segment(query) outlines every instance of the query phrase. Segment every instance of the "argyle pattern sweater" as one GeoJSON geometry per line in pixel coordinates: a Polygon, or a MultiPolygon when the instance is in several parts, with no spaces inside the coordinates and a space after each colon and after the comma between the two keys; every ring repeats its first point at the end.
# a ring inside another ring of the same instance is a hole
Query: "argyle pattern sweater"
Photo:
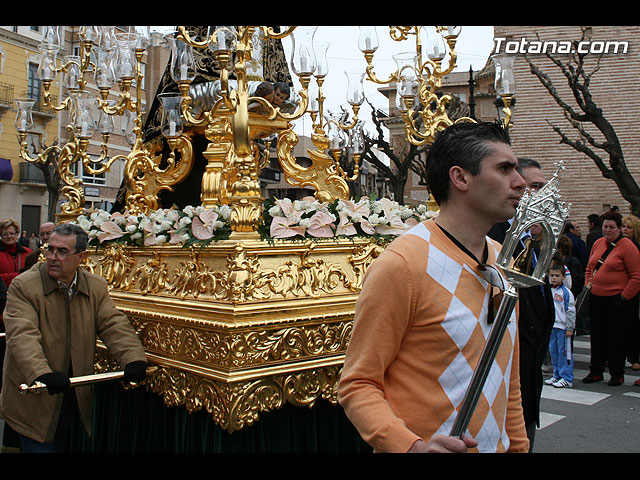
{"type": "MultiPolygon", "coordinates": [[[[477,268],[477,262],[457,247],[430,219],[414,227],[391,243],[369,267],[357,302],[353,330],[338,390],[338,398],[348,417],[364,439],[378,452],[406,452],[418,438],[427,441],[436,433],[449,434],[491,328],[487,323],[488,303],[492,290],[477,268]]],[[[528,448],[520,397],[516,313],[514,311],[467,432],[479,442],[477,450],[481,452],[527,452],[528,448]]],[[[494,263],[501,245],[486,237],[489,244],[489,264],[494,263]]]]}

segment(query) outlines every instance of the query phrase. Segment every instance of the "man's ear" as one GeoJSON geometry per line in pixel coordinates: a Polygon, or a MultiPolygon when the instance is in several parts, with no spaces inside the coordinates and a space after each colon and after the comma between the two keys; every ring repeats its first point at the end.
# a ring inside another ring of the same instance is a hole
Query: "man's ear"
{"type": "Polygon", "coordinates": [[[459,166],[452,166],[449,171],[449,178],[451,182],[453,188],[463,192],[467,191],[469,187],[468,178],[468,172],[459,166]]]}

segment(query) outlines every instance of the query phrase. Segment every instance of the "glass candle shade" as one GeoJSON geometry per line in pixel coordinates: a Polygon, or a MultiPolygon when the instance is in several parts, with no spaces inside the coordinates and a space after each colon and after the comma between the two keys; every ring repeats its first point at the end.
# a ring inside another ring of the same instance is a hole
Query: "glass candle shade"
{"type": "Polygon", "coordinates": [[[61,45],[60,32],[60,26],[43,26],[43,36],[40,44],[49,44],[59,46],[61,45]]]}
{"type": "Polygon", "coordinates": [[[137,34],[137,40],[134,48],[138,50],[146,50],[150,43],[150,26],[129,26],[129,32],[133,34],[137,34]]]}
{"type": "Polygon", "coordinates": [[[209,49],[214,52],[230,52],[235,50],[237,35],[235,28],[232,26],[215,26],[212,35],[212,40],[209,44],[209,49]]]}
{"type": "Polygon", "coordinates": [[[116,43],[114,29],[116,28],[113,26],[100,26],[100,39],[99,46],[105,50],[116,50],[116,43]]]}
{"type": "Polygon", "coordinates": [[[424,51],[429,59],[433,61],[441,61],[446,54],[447,50],[446,41],[444,37],[436,31],[435,27],[423,27],[422,29],[427,39],[423,43],[424,47],[424,51]]]}
{"type": "Polygon", "coordinates": [[[362,104],[365,98],[363,86],[362,82],[365,74],[363,70],[354,69],[345,71],[348,81],[347,93],[346,98],[349,104],[353,106],[362,104]]]}
{"type": "Polygon", "coordinates": [[[137,60],[135,54],[135,48],[138,42],[138,35],[134,33],[120,33],[115,34],[116,44],[116,57],[115,70],[116,78],[120,80],[131,79],[135,76],[137,69],[137,60]]]}
{"type": "Polygon", "coordinates": [[[253,32],[251,39],[251,59],[247,60],[246,66],[247,78],[255,80],[259,80],[263,79],[264,72],[263,71],[263,49],[264,35],[262,29],[256,28],[253,32]]]}
{"type": "Polygon", "coordinates": [[[329,46],[329,42],[315,42],[313,43],[316,60],[316,68],[313,75],[317,78],[321,78],[325,77],[328,73],[328,68],[327,53],[329,46]]]}
{"type": "Polygon", "coordinates": [[[55,77],[56,73],[57,55],[60,49],[59,45],[46,43],[48,44],[41,44],[39,48],[41,55],[38,71],[38,76],[41,81],[52,81],[55,77]]]}
{"type": "MultiPolygon", "coordinates": [[[[98,118],[97,127],[99,133],[103,135],[111,134],[113,131],[114,123],[112,115],[106,113],[104,110],[100,109],[98,118]]],[[[115,106],[116,102],[113,100],[108,100],[107,103],[109,107],[115,106]]]]}
{"type": "Polygon", "coordinates": [[[330,141],[329,148],[333,150],[340,150],[344,148],[348,145],[348,139],[344,131],[340,126],[342,114],[332,113],[327,123],[328,130],[327,135],[330,141]]]}
{"type": "Polygon", "coordinates": [[[491,58],[495,66],[495,80],[494,84],[496,92],[499,96],[506,95],[514,95],[516,90],[515,79],[513,72],[513,67],[515,59],[515,55],[499,54],[491,55],[491,58]]]}
{"type": "Polygon", "coordinates": [[[73,105],[73,125],[75,136],[81,139],[88,139],[92,137],[95,132],[95,123],[93,114],[93,110],[96,103],[96,97],[88,91],[82,90],[71,92],[71,96],[73,105]]]}
{"type": "Polygon", "coordinates": [[[396,98],[396,107],[405,112],[408,108],[406,101],[415,97],[418,91],[418,76],[416,71],[417,55],[415,52],[404,52],[393,55],[393,58],[396,63],[397,68],[396,75],[397,76],[396,83],[397,87],[396,98]]]}
{"type": "Polygon", "coordinates": [[[445,38],[450,37],[456,38],[460,35],[462,26],[446,26],[446,30],[443,31],[442,34],[445,38]]]}
{"type": "Polygon", "coordinates": [[[80,36],[81,40],[94,43],[94,44],[98,44],[100,39],[100,35],[101,31],[99,26],[81,26],[80,36]]]}
{"type": "Polygon", "coordinates": [[[81,57],[74,55],[68,55],[64,57],[65,69],[63,77],[63,86],[69,90],[76,90],[82,88],[82,72],[80,67],[81,61],[81,57]]]}
{"type": "Polygon", "coordinates": [[[360,121],[349,131],[349,148],[352,153],[358,154],[364,152],[364,139],[363,128],[364,122],[360,121]]]}
{"type": "Polygon", "coordinates": [[[375,52],[378,48],[379,42],[375,26],[360,26],[359,31],[358,48],[363,52],[375,52]]]}
{"type": "Polygon", "coordinates": [[[180,39],[176,37],[177,32],[171,32],[165,36],[170,48],[171,53],[170,72],[172,79],[176,82],[190,82],[194,80],[196,75],[195,64],[192,47],[180,39]]]}
{"type": "Polygon", "coordinates": [[[108,50],[102,47],[94,47],[92,50],[95,57],[95,68],[94,75],[97,87],[103,89],[104,88],[108,89],[112,87],[115,81],[115,72],[113,66],[113,59],[114,53],[112,50],[108,50]]]}
{"type": "Polygon", "coordinates": [[[31,129],[33,125],[32,108],[35,102],[35,99],[25,98],[15,99],[17,111],[15,122],[15,127],[17,131],[23,133],[27,132],[31,129]]]}
{"type": "Polygon", "coordinates": [[[181,102],[182,98],[180,94],[170,93],[158,94],[162,109],[161,133],[166,138],[175,138],[181,135],[183,131],[183,122],[181,114],[181,102]]]}
{"type": "Polygon", "coordinates": [[[295,29],[291,35],[293,48],[292,49],[292,56],[291,63],[292,69],[297,76],[314,74],[316,66],[316,58],[313,46],[313,38],[318,26],[300,26],[295,29]]]}

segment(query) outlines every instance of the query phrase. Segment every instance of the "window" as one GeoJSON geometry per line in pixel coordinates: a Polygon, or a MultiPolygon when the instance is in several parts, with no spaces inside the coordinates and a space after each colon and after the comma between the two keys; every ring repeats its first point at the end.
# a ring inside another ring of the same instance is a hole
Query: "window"
{"type": "Polygon", "coordinates": [[[36,106],[39,106],[40,102],[40,94],[41,86],[38,74],[38,65],[34,63],[29,63],[28,68],[27,96],[32,99],[36,100],[36,106]]]}
{"type": "MultiPolygon", "coordinates": [[[[91,174],[85,171],[84,165],[81,166],[82,173],[81,177],[84,184],[95,185],[106,185],[106,173],[99,174],[95,175],[91,175],[91,174]]],[[[99,165],[90,165],[94,168],[99,168],[99,165]]]]}

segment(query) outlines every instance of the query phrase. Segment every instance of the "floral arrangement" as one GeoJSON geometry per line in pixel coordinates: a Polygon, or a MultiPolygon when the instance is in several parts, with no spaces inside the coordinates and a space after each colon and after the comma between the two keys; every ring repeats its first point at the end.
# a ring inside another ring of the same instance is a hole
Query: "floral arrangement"
{"type": "MultiPolygon", "coordinates": [[[[324,238],[363,236],[397,236],[419,222],[435,216],[437,212],[430,212],[425,205],[405,206],[385,198],[377,200],[364,197],[357,201],[338,199],[330,203],[320,202],[311,196],[298,200],[266,200],[264,206],[264,222],[259,229],[262,236],[267,239],[324,238]]],[[[101,210],[94,210],[78,217],[77,222],[88,234],[90,245],[97,246],[110,242],[136,246],[179,245],[185,246],[198,245],[204,246],[212,242],[228,238],[231,232],[229,221],[231,211],[229,206],[223,205],[210,208],[186,206],[182,211],[175,208],[156,210],[147,215],[120,213],[111,213],[101,210]]]]}
{"type": "Polygon", "coordinates": [[[269,238],[291,238],[296,237],[323,238],[359,236],[396,236],[423,220],[436,216],[436,212],[429,212],[425,204],[416,207],[406,206],[386,198],[375,200],[363,196],[359,201],[338,199],[330,203],[320,203],[312,197],[306,197],[300,200],[281,199],[265,202],[265,225],[269,227],[268,234],[269,238]]]}
{"type": "Polygon", "coordinates": [[[228,238],[231,231],[229,223],[230,213],[230,206],[223,205],[208,209],[201,206],[196,207],[188,206],[181,210],[173,208],[156,210],[147,215],[140,214],[136,215],[124,214],[118,212],[111,214],[102,210],[96,210],[86,215],[78,216],[77,223],[88,233],[90,245],[97,246],[106,242],[122,243],[135,246],[178,245],[189,246],[193,244],[205,245],[211,242],[228,238]]]}

